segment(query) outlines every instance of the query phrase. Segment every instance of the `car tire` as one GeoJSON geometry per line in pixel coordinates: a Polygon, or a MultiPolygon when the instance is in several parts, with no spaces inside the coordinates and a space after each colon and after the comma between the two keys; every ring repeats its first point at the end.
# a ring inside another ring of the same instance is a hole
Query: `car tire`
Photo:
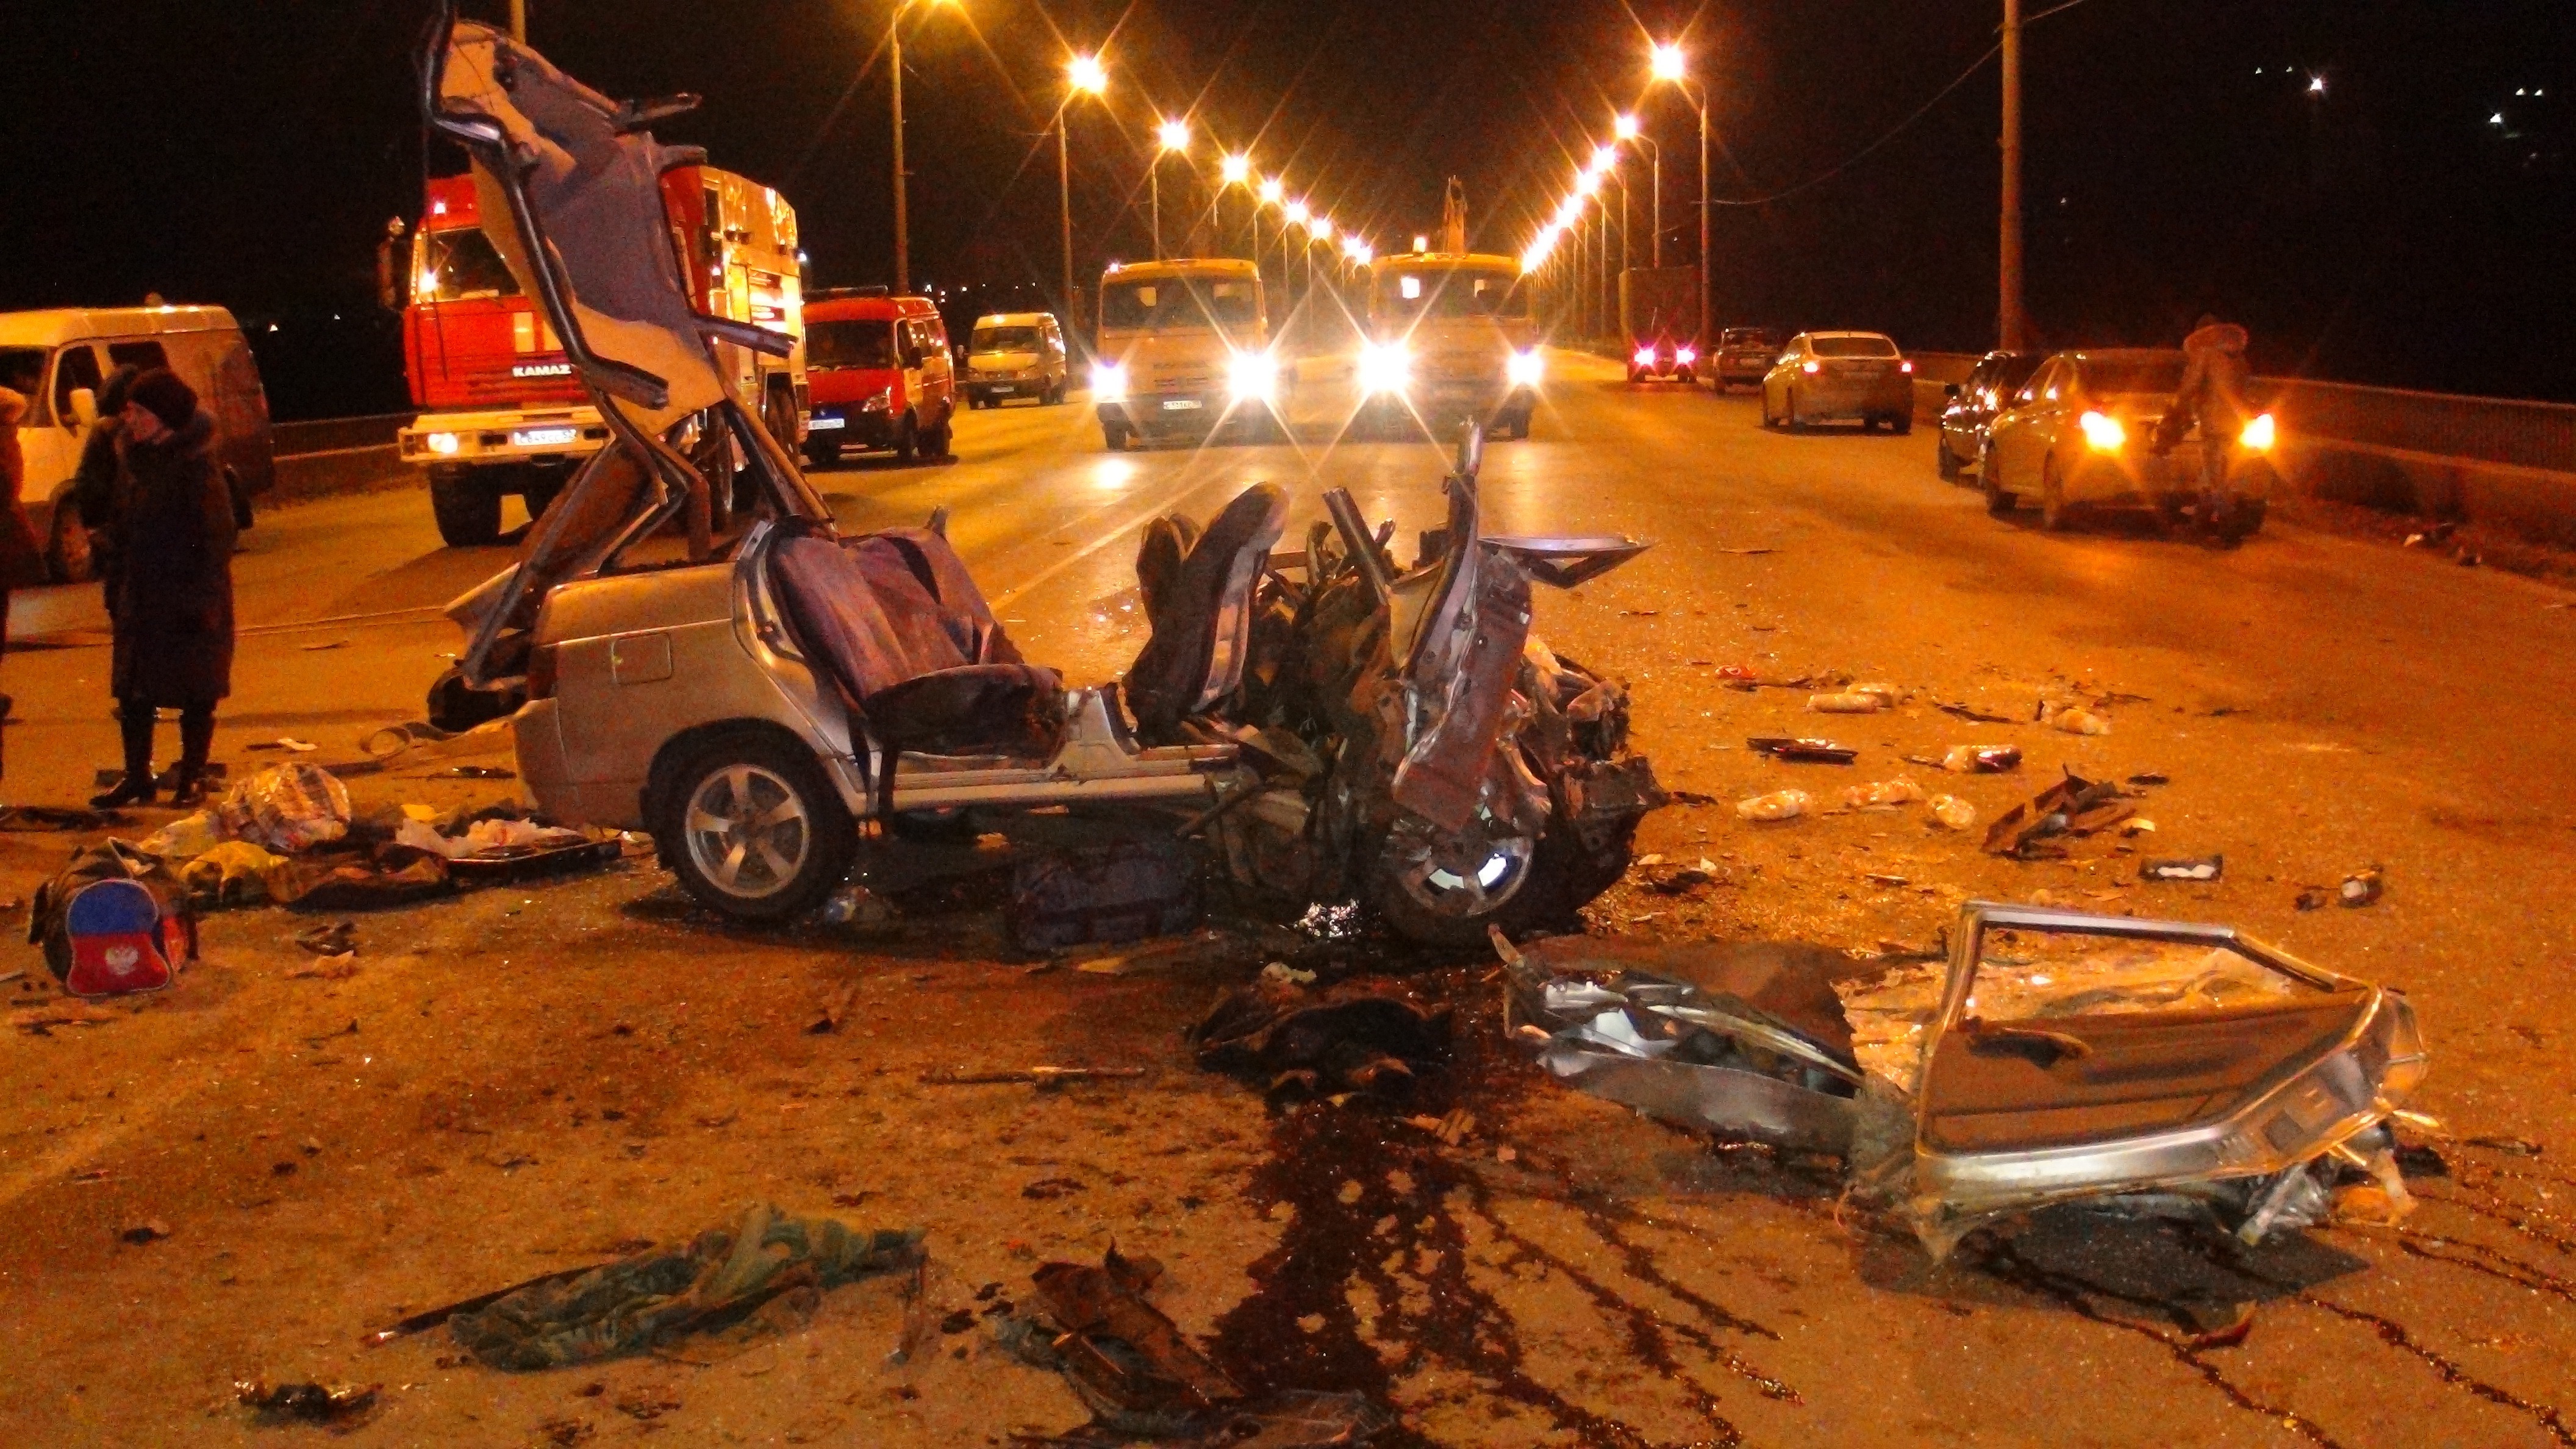
{"type": "Polygon", "coordinates": [[[1784,390],[1784,411],[1783,426],[1786,431],[1793,432],[1801,431],[1803,425],[1799,414],[1798,399],[1793,387],[1784,390]]]}
{"type": "Polygon", "coordinates": [[[442,475],[434,470],[429,479],[430,497],[437,528],[442,540],[450,547],[484,547],[499,542],[502,496],[494,481],[480,475],[477,469],[442,475]]]}
{"type": "Polygon", "coordinates": [[[1104,450],[1111,452],[1122,452],[1127,449],[1131,434],[1129,426],[1123,422],[1105,421],[1101,424],[1104,450]]]}
{"type": "Polygon", "coordinates": [[[916,417],[908,411],[897,425],[892,445],[893,451],[898,461],[909,464],[918,460],[922,450],[922,438],[916,417]]]}
{"type": "Polygon", "coordinates": [[[1946,432],[1936,440],[1936,467],[1939,478],[1946,482],[1955,482],[1962,476],[1963,466],[1948,444],[1946,432]]]}
{"type": "Polygon", "coordinates": [[[2072,507],[2065,498],[2063,480],[2055,457],[2052,453],[2043,459],[2040,495],[2041,525],[2044,531],[2061,532],[2067,527],[2072,515],[2072,507]]]}
{"type": "Polygon", "coordinates": [[[952,457],[953,431],[953,416],[922,434],[919,445],[921,453],[926,457],[944,460],[952,457]]]}
{"type": "Polygon", "coordinates": [[[818,468],[832,466],[838,463],[841,453],[840,444],[809,440],[804,447],[803,455],[809,467],[818,468]]]}
{"type": "Polygon", "coordinates": [[[57,503],[50,522],[45,550],[45,563],[49,576],[57,583],[72,584],[89,582],[96,576],[96,563],[77,502],[67,495],[57,503]]]}
{"type": "Polygon", "coordinates": [[[1909,436],[1912,430],[1913,422],[1911,413],[1901,413],[1890,416],[1887,421],[1890,432],[1897,436],[1909,436]]]}
{"type": "Polygon", "coordinates": [[[1980,487],[1987,510],[1991,516],[2000,518],[2009,516],[2017,506],[2016,496],[2001,487],[1992,448],[1990,444],[1981,451],[1978,470],[1980,487]]]}
{"type": "Polygon", "coordinates": [[[1769,391],[1766,384],[1760,391],[1760,426],[1766,430],[1774,430],[1778,427],[1777,419],[1771,408],[1769,391]]]}
{"type": "Polygon", "coordinates": [[[853,818],[812,751],[798,741],[763,729],[720,735],[699,746],[663,777],[650,826],[659,854],[691,896],[721,914],[738,920],[768,922],[790,919],[813,909],[848,876],[858,844],[853,818]]]}

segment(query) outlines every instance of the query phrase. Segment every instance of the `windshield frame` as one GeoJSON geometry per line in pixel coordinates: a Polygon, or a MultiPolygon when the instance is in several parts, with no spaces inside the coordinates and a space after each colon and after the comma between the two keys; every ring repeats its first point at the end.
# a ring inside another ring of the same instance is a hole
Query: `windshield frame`
{"type": "Polygon", "coordinates": [[[1042,330],[1035,323],[998,325],[977,329],[971,333],[968,348],[970,355],[976,353],[1037,352],[1044,350],[1045,342],[1042,330]]]}
{"type": "Polygon", "coordinates": [[[1238,329],[1256,329],[1264,326],[1266,300],[1260,280],[1245,273],[1189,273],[1180,275],[1106,278],[1100,289],[1099,315],[1102,332],[1162,332],[1199,331],[1223,333],[1238,329]],[[1141,292],[1165,288],[1175,289],[1170,299],[1157,294],[1152,302],[1132,302],[1141,292]],[[1240,299],[1233,295],[1238,289],[1244,294],[1240,299]]]}
{"type": "Polygon", "coordinates": [[[1424,322],[1490,321],[1521,322],[1531,318],[1531,298],[1522,273],[1509,267],[1471,264],[1440,264],[1436,265],[1390,266],[1371,279],[1370,297],[1371,314],[1382,323],[1417,325],[1424,322]],[[1449,304],[1453,296],[1472,303],[1488,293],[1473,283],[1496,280],[1502,284],[1494,294],[1505,306],[1500,310],[1488,307],[1459,308],[1449,304]],[[1422,283],[1422,295],[1414,299],[1402,295],[1402,285],[1408,279],[1422,283]],[[1462,292],[1458,285],[1462,279],[1471,283],[1462,292]]]}

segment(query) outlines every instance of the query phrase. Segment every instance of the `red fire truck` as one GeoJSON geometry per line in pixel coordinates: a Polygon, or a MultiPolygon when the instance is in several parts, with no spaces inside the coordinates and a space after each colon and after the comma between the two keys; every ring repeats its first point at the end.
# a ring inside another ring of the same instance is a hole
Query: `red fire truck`
{"type": "MultiPolygon", "coordinates": [[[[580,459],[604,446],[609,431],[574,379],[556,338],[483,233],[473,178],[458,176],[429,181],[422,221],[415,231],[404,320],[406,367],[412,400],[424,411],[399,435],[401,459],[426,470],[438,529],[449,546],[488,545],[499,539],[504,496],[519,494],[531,519],[542,514],[580,459]]],[[[704,291],[706,313],[789,333],[801,339],[791,355],[777,359],[722,341],[715,348],[738,395],[756,404],[774,435],[791,451],[799,445],[806,390],[796,214],[776,191],[715,168],[683,165],[663,174],[662,185],[678,265],[704,291]]]]}

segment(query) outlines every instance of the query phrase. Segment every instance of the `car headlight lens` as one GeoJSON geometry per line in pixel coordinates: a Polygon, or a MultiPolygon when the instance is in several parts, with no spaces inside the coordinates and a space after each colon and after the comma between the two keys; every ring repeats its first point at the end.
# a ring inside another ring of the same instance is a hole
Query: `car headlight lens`
{"type": "Polygon", "coordinates": [[[1646,368],[1652,368],[1656,362],[1656,350],[1650,346],[1637,349],[1632,360],[1635,366],[1646,368]]]}
{"type": "Polygon", "coordinates": [[[1369,395],[1401,395],[1409,382],[1409,356],[1404,344],[1394,343],[1364,345],[1359,356],[1358,379],[1362,393],[1369,395]]]}
{"type": "Polygon", "coordinates": [[[1236,352],[1232,355],[1229,365],[1229,393],[1235,401],[1270,401],[1276,392],[1277,366],[1275,359],[1265,353],[1236,352]]]}
{"type": "Polygon", "coordinates": [[[1123,400],[1127,393],[1127,373],[1123,366],[1111,363],[1100,363],[1092,367],[1092,385],[1095,401],[1123,400]]]}
{"type": "Polygon", "coordinates": [[[424,442],[429,452],[443,456],[456,454],[460,447],[460,440],[457,434],[442,432],[429,434],[424,442]]]}
{"type": "Polygon", "coordinates": [[[1506,365],[1507,382],[1513,387],[1520,388],[1534,387],[1540,382],[1543,372],[1543,364],[1539,353],[1535,349],[1511,354],[1506,365]]]}
{"type": "Polygon", "coordinates": [[[2267,451],[2274,445],[2276,438],[2276,426],[2273,416],[2267,413],[2258,415],[2246,423],[2240,434],[2240,445],[2251,451],[2267,451]]]}
{"type": "Polygon", "coordinates": [[[2126,440],[2125,428],[2115,419],[2097,411],[2087,411],[2081,415],[2079,422],[2089,446],[2098,451],[2116,451],[2124,445],[2126,440]]]}
{"type": "Polygon", "coordinates": [[[1675,356],[1676,366],[1687,367],[1695,363],[1697,356],[1695,349],[1686,346],[1677,350],[1675,356]]]}
{"type": "Polygon", "coordinates": [[[887,412],[891,407],[891,387],[865,398],[860,407],[861,412],[887,412]]]}

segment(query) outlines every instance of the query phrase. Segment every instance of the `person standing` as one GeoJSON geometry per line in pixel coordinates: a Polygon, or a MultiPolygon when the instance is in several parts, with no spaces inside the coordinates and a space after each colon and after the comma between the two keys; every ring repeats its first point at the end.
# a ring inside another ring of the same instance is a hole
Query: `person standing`
{"type": "Polygon", "coordinates": [[[2160,422],[2151,444],[2158,455],[2172,450],[2195,422],[2199,430],[2198,504],[2196,521],[2201,532],[2212,541],[2232,540],[2232,498],[2226,474],[2231,453],[2249,413],[2246,397],[2251,374],[2245,356],[2250,340],[2246,329],[2205,312],[2182,344],[2187,363],[2175,399],[2160,422]]]}
{"type": "Polygon", "coordinates": [[[153,738],[157,709],[179,710],[181,753],[171,803],[185,809],[201,801],[217,703],[228,695],[235,631],[230,563],[237,532],[230,496],[212,453],[215,425],[188,384],[167,368],[153,368],[134,379],[122,414],[110,538],[119,575],[114,613],[111,689],[118,702],[125,772],[118,786],[92,799],[96,809],[146,803],[154,799],[153,738]]]}
{"type": "MultiPolygon", "coordinates": [[[[43,550],[21,501],[25,467],[17,429],[29,406],[29,394],[41,386],[38,375],[22,372],[0,378],[0,653],[6,652],[10,591],[43,583],[47,575],[43,550]]],[[[9,695],[0,692],[0,721],[8,717],[14,702],[9,695]]]]}
{"type": "Polygon", "coordinates": [[[113,622],[122,575],[114,551],[118,439],[130,388],[142,370],[126,363],[111,371],[97,392],[97,411],[86,437],[68,497],[77,508],[87,541],[93,576],[100,582],[108,615],[113,622]]]}

